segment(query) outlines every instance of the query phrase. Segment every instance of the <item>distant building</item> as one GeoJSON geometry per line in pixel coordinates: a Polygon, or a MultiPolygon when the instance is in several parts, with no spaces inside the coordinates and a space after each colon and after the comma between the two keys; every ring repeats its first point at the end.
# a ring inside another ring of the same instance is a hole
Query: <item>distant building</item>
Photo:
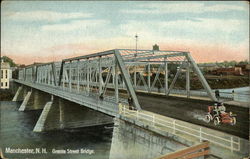
{"type": "Polygon", "coordinates": [[[213,72],[217,75],[244,75],[242,71],[242,68],[240,67],[233,67],[231,68],[219,68],[215,71],[213,72]]]}
{"type": "Polygon", "coordinates": [[[246,70],[250,71],[250,64],[247,64],[246,66],[246,70]]]}
{"type": "Polygon", "coordinates": [[[1,82],[0,89],[9,89],[9,82],[12,77],[11,76],[11,71],[9,63],[5,62],[2,61],[1,64],[1,70],[0,72],[1,76],[1,80],[0,80],[1,82]]]}
{"type": "Polygon", "coordinates": [[[154,46],[153,44],[153,50],[155,51],[159,51],[159,47],[156,43],[154,46]]]}
{"type": "Polygon", "coordinates": [[[250,64],[237,64],[239,65],[235,65],[235,67],[240,67],[242,70],[243,74],[248,74],[250,70],[250,64]]]}
{"type": "Polygon", "coordinates": [[[198,64],[199,67],[202,71],[210,73],[211,72],[217,69],[219,67],[214,63],[205,63],[203,64],[198,64]]]}

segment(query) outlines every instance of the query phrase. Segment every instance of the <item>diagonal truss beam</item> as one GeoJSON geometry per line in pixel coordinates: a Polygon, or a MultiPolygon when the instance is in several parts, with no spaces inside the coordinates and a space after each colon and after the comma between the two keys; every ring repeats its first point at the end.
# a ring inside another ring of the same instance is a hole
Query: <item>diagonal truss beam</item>
{"type": "Polygon", "coordinates": [[[182,63],[174,78],[166,94],[167,95],[169,95],[170,91],[173,89],[175,82],[176,84],[177,79],[180,74],[182,69],[184,66],[184,62],[182,62],[182,63]]]}
{"type": "Polygon", "coordinates": [[[138,109],[136,110],[141,110],[141,108],[136,95],[135,92],[134,87],[133,87],[131,79],[129,74],[127,70],[126,69],[124,62],[121,55],[120,54],[118,50],[115,50],[115,56],[118,63],[118,65],[121,71],[124,78],[124,79],[127,89],[133,100],[133,102],[135,106],[138,109]]]}
{"type": "Polygon", "coordinates": [[[218,101],[217,100],[214,94],[213,94],[211,89],[206,80],[202,74],[196,63],[195,63],[193,58],[191,57],[190,53],[187,53],[186,56],[187,60],[191,63],[193,69],[196,73],[203,86],[207,92],[208,96],[214,101],[218,101]]]}

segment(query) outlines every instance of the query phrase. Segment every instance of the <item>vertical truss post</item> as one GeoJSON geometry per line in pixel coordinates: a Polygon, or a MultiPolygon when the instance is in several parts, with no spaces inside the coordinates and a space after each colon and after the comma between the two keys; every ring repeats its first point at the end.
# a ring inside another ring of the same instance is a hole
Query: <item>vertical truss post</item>
{"type": "Polygon", "coordinates": [[[90,77],[90,70],[89,63],[89,59],[87,59],[87,92],[89,96],[90,89],[89,87],[90,77]]]}
{"type": "MultiPolygon", "coordinates": [[[[116,70],[115,72],[116,66],[116,64],[113,65],[115,65],[112,69],[112,84],[115,85],[115,76],[116,70]]],[[[114,58],[114,63],[116,63],[115,59],[114,58]]]]}
{"type": "Polygon", "coordinates": [[[150,81],[151,83],[150,79],[151,81],[150,76],[151,73],[150,68],[150,63],[148,63],[148,73],[147,77],[148,83],[148,93],[150,93],[151,88],[150,90],[151,86],[150,81]]]}
{"type": "Polygon", "coordinates": [[[119,87],[118,82],[118,72],[117,68],[118,64],[117,65],[117,60],[115,60],[115,65],[114,69],[115,71],[114,76],[115,74],[114,78],[115,82],[115,100],[117,104],[119,101],[119,94],[118,85],[119,87]]]}
{"type": "Polygon", "coordinates": [[[56,76],[56,72],[55,63],[53,63],[51,64],[52,68],[53,77],[54,85],[57,86],[56,76]]]}
{"type": "Polygon", "coordinates": [[[48,84],[48,70],[46,65],[45,68],[45,84],[48,84]]]}
{"type": "Polygon", "coordinates": [[[80,84],[80,80],[79,67],[80,62],[78,58],[77,63],[77,92],[79,93],[80,84]]]}
{"type": "Polygon", "coordinates": [[[68,84],[69,82],[69,89],[71,93],[72,89],[72,61],[70,61],[69,66],[69,73],[68,77],[69,81],[68,84]]]}
{"type": "Polygon", "coordinates": [[[187,98],[190,98],[190,64],[191,63],[187,62],[186,71],[186,90],[187,98]]]}
{"type": "Polygon", "coordinates": [[[39,78],[38,82],[41,83],[42,83],[42,67],[39,67],[39,78]]]}
{"type": "Polygon", "coordinates": [[[61,84],[61,81],[63,77],[63,70],[64,72],[63,67],[65,62],[63,61],[62,61],[60,69],[59,79],[58,82],[58,86],[62,85],[61,84]]]}
{"type": "Polygon", "coordinates": [[[35,83],[39,83],[39,82],[40,78],[39,80],[40,76],[39,78],[40,72],[37,70],[39,70],[37,65],[36,70],[36,77],[35,81],[34,79],[35,83]]]}
{"type": "Polygon", "coordinates": [[[35,66],[34,65],[31,69],[32,73],[31,71],[31,82],[33,82],[33,81],[34,77],[33,79],[34,74],[34,70],[33,72],[35,66]]]}
{"type": "Polygon", "coordinates": [[[62,83],[63,81],[63,91],[65,87],[66,74],[65,71],[66,73],[65,69],[63,72],[64,72],[62,76],[62,81],[63,79],[62,83]]]}
{"type": "Polygon", "coordinates": [[[136,88],[136,64],[134,67],[134,88],[136,88]]]}
{"type": "Polygon", "coordinates": [[[36,83],[37,83],[38,73],[38,69],[37,71],[38,67],[39,66],[35,66],[34,69],[34,78],[33,82],[36,83]]]}
{"type": "Polygon", "coordinates": [[[115,50],[115,55],[118,65],[123,76],[123,78],[125,82],[127,89],[133,100],[134,106],[138,109],[136,110],[141,110],[141,108],[136,95],[130,76],[127,70],[126,69],[124,62],[121,55],[120,54],[118,50],[115,50]]]}
{"type": "Polygon", "coordinates": [[[101,59],[101,55],[99,58],[99,95],[101,95],[102,91],[102,70],[101,59]]]}
{"type": "Polygon", "coordinates": [[[42,65],[41,70],[41,72],[40,77],[41,79],[40,80],[42,84],[45,76],[44,75],[44,69],[42,65]]]}
{"type": "Polygon", "coordinates": [[[24,78],[23,78],[25,82],[26,80],[26,68],[24,68],[24,78]]]}
{"type": "Polygon", "coordinates": [[[51,73],[49,65],[47,66],[48,72],[48,84],[51,85],[51,73]]]}
{"type": "Polygon", "coordinates": [[[189,52],[187,52],[186,55],[186,57],[190,63],[191,63],[192,67],[196,73],[203,86],[207,92],[208,96],[214,101],[218,101],[217,100],[214,94],[213,94],[211,89],[204,77],[197,65],[193,59],[189,52]]]}
{"type": "Polygon", "coordinates": [[[41,79],[41,83],[43,83],[45,75],[44,77],[44,67],[42,65],[41,70],[41,74],[40,75],[41,79]]]}
{"type": "Polygon", "coordinates": [[[44,79],[43,83],[46,84],[47,78],[47,73],[46,66],[43,67],[44,71],[43,69],[44,73],[44,79]]]}
{"type": "Polygon", "coordinates": [[[165,79],[164,77],[165,81],[165,95],[167,95],[168,87],[168,67],[167,58],[165,57],[164,59],[165,63],[164,61],[165,69],[164,67],[165,75],[165,79]]]}

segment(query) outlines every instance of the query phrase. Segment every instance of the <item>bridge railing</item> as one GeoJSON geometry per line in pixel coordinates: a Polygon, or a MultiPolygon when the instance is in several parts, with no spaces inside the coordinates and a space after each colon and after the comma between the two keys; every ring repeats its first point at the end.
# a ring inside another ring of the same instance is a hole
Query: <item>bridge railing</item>
{"type": "Polygon", "coordinates": [[[217,136],[213,133],[209,133],[209,132],[208,128],[203,128],[199,126],[190,126],[190,124],[183,121],[173,119],[149,112],[144,111],[132,110],[128,109],[128,107],[124,105],[120,105],[119,108],[121,110],[119,110],[122,115],[127,116],[134,118],[139,121],[142,120],[149,122],[155,129],[164,130],[165,130],[176,135],[187,135],[191,137],[193,137],[197,139],[201,142],[204,140],[206,140],[216,145],[223,147],[232,151],[240,151],[240,140],[238,137],[234,137],[230,135],[217,136]]]}

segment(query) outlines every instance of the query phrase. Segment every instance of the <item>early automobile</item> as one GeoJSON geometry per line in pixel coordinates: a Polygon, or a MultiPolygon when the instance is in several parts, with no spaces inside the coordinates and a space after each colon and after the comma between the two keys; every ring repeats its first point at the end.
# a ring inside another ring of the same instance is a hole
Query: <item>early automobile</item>
{"type": "Polygon", "coordinates": [[[218,125],[222,123],[234,125],[236,124],[236,114],[234,114],[231,112],[226,112],[226,109],[223,103],[215,103],[214,106],[208,106],[208,111],[205,117],[206,121],[208,122],[213,121],[214,123],[214,125],[218,125]]]}

